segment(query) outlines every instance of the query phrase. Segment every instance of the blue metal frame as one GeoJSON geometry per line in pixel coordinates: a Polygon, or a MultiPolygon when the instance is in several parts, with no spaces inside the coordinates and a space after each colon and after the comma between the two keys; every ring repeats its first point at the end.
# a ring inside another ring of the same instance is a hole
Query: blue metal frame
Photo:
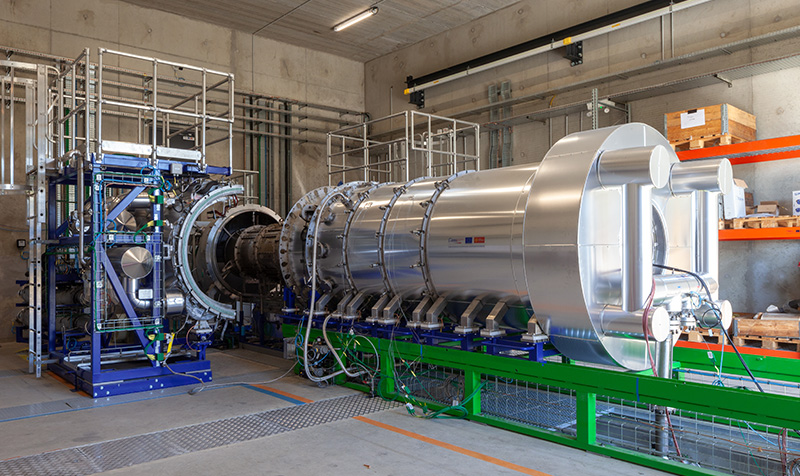
{"type": "MultiPolygon", "coordinates": [[[[90,187],[93,219],[91,234],[85,235],[85,242],[93,248],[90,254],[92,261],[91,335],[88,350],[85,343],[74,349],[69,348],[67,335],[62,336],[62,347],[57,349],[56,308],[56,257],[49,254],[46,261],[48,279],[47,283],[48,351],[56,363],[49,365],[49,369],[74,385],[76,390],[82,390],[95,398],[191,384],[200,379],[206,382],[213,380],[210,363],[206,358],[206,350],[212,341],[200,342],[189,345],[182,339],[175,339],[173,346],[187,347],[197,352],[195,357],[171,361],[168,368],[147,356],[160,353],[163,342],[150,339],[148,332],[169,332],[169,325],[161,306],[157,304],[150,309],[147,318],[152,325],[143,323],[124,290],[123,285],[106,252],[107,246],[122,244],[143,244],[153,257],[154,263],[150,278],[153,284],[153,303],[160,303],[163,295],[162,263],[163,237],[161,226],[160,206],[154,203],[152,211],[155,224],[150,230],[135,234],[111,234],[106,226],[143,191],[160,187],[164,176],[172,175],[174,164],[180,164],[182,174],[193,175],[221,174],[230,175],[230,168],[209,166],[202,172],[196,164],[160,159],[153,168],[149,158],[106,154],[90,156],[91,170],[86,172],[85,183],[90,187]],[[101,325],[103,316],[98,304],[103,302],[103,293],[115,292],[138,337],[139,345],[110,345],[112,329],[103,329],[101,325]],[[130,193],[106,215],[105,187],[126,188],[130,193]],[[133,353],[138,359],[121,366],[103,362],[123,352],[133,353]],[[111,289],[104,289],[107,276],[111,289]]],[[[55,247],[77,246],[77,236],[63,237],[68,227],[68,222],[58,224],[52,219],[48,224],[48,236],[55,247]]],[[[75,170],[69,170],[64,174],[51,180],[48,208],[50,218],[56,216],[55,186],[63,184],[77,185],[75,170]]]]}

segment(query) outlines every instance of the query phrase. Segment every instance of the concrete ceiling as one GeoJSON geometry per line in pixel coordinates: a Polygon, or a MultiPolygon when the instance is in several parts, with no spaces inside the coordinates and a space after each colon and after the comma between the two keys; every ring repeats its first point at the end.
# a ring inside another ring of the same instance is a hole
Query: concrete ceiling
{"type": "Polygon", "coordinates": [[[124,0],[139,6],[168,12],[292,44],[326,52],[364,62],[461,25],[515,3],[520,0],[380,0],[374,3],[367,0],[239,0],[235,1],[205,0],[124,0]],[[367,9],[372,5],[378,5],[378,14],[340,32],[332,31],[333,26],[367,9]]]}

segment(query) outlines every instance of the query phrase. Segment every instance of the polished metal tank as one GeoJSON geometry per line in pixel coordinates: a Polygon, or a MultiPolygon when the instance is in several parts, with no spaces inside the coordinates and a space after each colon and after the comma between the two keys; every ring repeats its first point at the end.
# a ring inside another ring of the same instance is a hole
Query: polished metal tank
{"type": "Polygon", "coordinates": [[[502,332],[493,324],[502,320],[506,326],[532,330],[537,322],[562,354],[574,359],[622,366],[639,371],[649,366],[644,335],[661,342],[676,334],[677,315],[690,310],[687,297],[698,285],[689,274],[668,275],[652,264],[668,265],[702,274],[714,291],[717,285],[716,233],[718,193],[731,189],[731,168],[727,159],[682,165],[662,134],[645,124],[624,125],[572,134],[557,142],[540,163],[432,178],[423,177],[404,184],[354,183],[314,190],[295,205],[281,232],[281,266],[286,283],[302,295],[314,279],[321,294],[315,312],[335,311],[339,318],[365,317],[388,325],[404,317],[409,325],[435,329],[446,316],[457,322],[456,333],[478,332],[477,321],[492,322],[491,337],[502,332]]]}

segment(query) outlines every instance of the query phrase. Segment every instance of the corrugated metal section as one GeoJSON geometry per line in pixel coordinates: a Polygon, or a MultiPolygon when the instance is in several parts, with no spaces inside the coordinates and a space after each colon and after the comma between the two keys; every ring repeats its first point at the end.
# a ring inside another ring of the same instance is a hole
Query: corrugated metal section
{"type": "Polygon", "coordinates": [[[0,462],[0,474],[11,476],[48,475],[57,476],[82,476],[102,472],[203,450],[242,442],[277,434],[377,412],[396,407],[398,403],[385,401],[379,398],[370,398],[362,393],[295,406],[235,417],[151,433],[59,450],[0,462]]]}
{"type": "Polygon", "coordinates": [[[129,3],[148,8],[164,11],[296,45],[327,52],[363,62],[464,24],[515,3],[518,0],[439,0],[435,1],[399,0],[372,2],[361,0],[309,0],[305,1],[275,0],[220,1],[216,0],[124,0],[129,3]],[[365,10],[372,4],[378,4],[379,14],[341,32],[332,32],[333,26],[365,10]]]}

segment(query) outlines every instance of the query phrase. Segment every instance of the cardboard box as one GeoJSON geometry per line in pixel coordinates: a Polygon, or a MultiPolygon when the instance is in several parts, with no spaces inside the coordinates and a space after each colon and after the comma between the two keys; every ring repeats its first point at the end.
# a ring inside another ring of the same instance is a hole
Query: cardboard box
{"type": "Polygon", "coordinates": [[[800,191],[793,191],[792,194],[792,212],[793,216],[800,216],[800,191]]]}
{"type": "Polygon", "coordinates": [[[747,184],[742,179],[734,179],[734,185],[730,193],[723,195],[723,215],[724,219],[742,218],[746,215],[745,194],[745,189],[747,188],[747,184]]]}
{"type": "Polygon", "coordinates": [[[668,113],[665,116],[665,134],[669,141],[686,141],[703,137],[717,136],[728,134],[744,141],[756,140],[756,116],[728,104],[721,104],[711,106],[668,113]]]}
{"type": "Polygon", "coordinates": [[[754,201],[753,194],[750,192],[746,192],[745,190],[745,206],[748,207],[754,207],[754,201]]]}
{"type": "Polygon", "coordinates": [[[765,214],[775,216],[779,216],[779,206],[777,201],[761,201],[756,209],[756,213],[761,214],[765,214]]]}

